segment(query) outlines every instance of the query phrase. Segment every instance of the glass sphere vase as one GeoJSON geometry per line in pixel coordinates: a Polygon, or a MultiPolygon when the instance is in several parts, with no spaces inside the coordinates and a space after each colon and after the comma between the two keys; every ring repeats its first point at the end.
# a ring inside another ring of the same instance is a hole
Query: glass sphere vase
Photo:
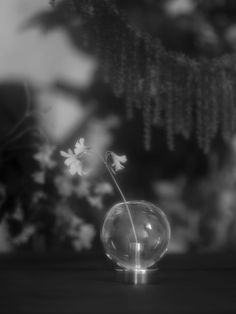
{"type": "Polygon", "coordinates": [[[128,282],[135,283],[145,283],[148,279],[148,274],[153,273],[153,267],[163,256],[167,250],[170,237],[170,226],[167,218],[161,210],[153,204],[145,201],[128,201],[130,202],[120,203],[113,206],[106,216],[101,231],[101,239],[107,256],[120,267],[117,269],[118,277],[128,282]]]}

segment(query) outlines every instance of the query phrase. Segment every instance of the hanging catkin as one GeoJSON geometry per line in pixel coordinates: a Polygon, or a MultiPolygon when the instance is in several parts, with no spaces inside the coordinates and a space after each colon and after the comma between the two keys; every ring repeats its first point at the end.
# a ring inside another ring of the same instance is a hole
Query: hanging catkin
{"type": "Polygon", "coordinates": [[[185,121],[186,137],[189,138],[190,138],[191,133],[193,125],[193,92],[194,88],[193,84],[194,80],[193,67],[189,67],[191,68],[187,69],[186,88],[185,108],[185,121]]]}
{"type": "Polygon", "coordinates": [[[172,80],[173,88],[173,93],[172,97],[174,106],[174,114],[173,112],[174,118],[174,132],[175,134],[179,134],[181,131],[182,118],[181,113],[182,100],[181,97],[181,89],[182,89],[181,85],[180,74],[177,68],[176,63],[177,62],[173,62],[173,76],[172,80]]]}
{"type": "Polygon", "coordinates": [[[233,126],[234,126],[233,130],[233,134],[235,134],[236,132],[236,74],[232,72],[231,71],[231,76],[232,92],[232,96],[233,112],[233,126]]]}
{"type": "Polygon", "coordinates": [[[185,65],[186,64],[183,64],[181,74],[181,104],[180,109],[181,107],[181,113],[180,113],[182,118],[181,121],[181,133],[184,138],[188,139],[189,137],[188,115],[188,98],[187,100],[188,94],[188,71],[185,65]]]}
{"type": "MultiPolygon", "coordinates": [[[[83,20],[84,32],[88,27],[88,32],[93,39],[95,51],[100,61],[106,80],[111,86],[116,96],[125,99],[128,119],[132,117],[135,113],[134,109],[138,108],[142,110],[144,122],[144,140],[146,149],[150,149],[152,125],[165,126],[169,147],[173,148],[174,144],[173,139],[175,134],[180,134],[187,138],[194,133],[200,146],[206,153],[209,149],[210,143],[220,131],[222,136],[226,141],[235,133],[236,115],[236,70],[235,66],[236,60],[235,53],[211,60],[205,59],[196,60],[179,53],[168,52],[159,40],[153,38],[140,30],[128,20],[127,16],[119,9],[115,0],[55,0],[51,1],[55,8],[67,8],[69,4],[74,8],[83,20]],[[196,131],[192,132],[194,127],[196,131]]],[[[84,33],[85,38],[89,37],[84,33]]]]}
{"type": "Polygon", "coordinates": [[[233,92],[234,94],[232,79],[229,72],[228,77],[228,102],[229,106],[228,110],[229,114],[229,126],[230,136],[235,132],[235,128],[234,111],[234,99],[233,92]]]}
{"type": "Polygon", "coordinates": [[[145,62],[144,74],[143,97],[143,107],[144,127],[144,140],[145,148],[146,150],[150,150],[151,146],[151,135],[152,121],[151,117],[152,111],[151,92],[152,80],[151,72],[152,68],[152,61],[151,56],[149,53],[151,48],[148,41],[146,41],[145,52],[144,50],[146,63],[145,62]]]}
{"type": "Polygon", "coordinates": [[[166,85],[167,91],[167,100],[166,107],[167,105],[166,115],[166,119],[167,137],[167,141],[168,147],[170,150],[174,150],[174,137],[173,118],[173,111],[172,86],[170,83],[167,83],[167,87],[166,85]]]}
{"type": "Polygon", "coordinates": [[[112,42],[112,52],[111,61],[110,61],[112,66],[111,69],[110,77],[112,88],[114,92],[114,93],[117,97],[121,97],[123,93],[124,80],[125,73],[124,75],[123,70],[125,67],[123,64],[123,58],[121,61],[121,55],[123,52],[123,46],[121,46],[123,42],[123,38],[118,30],[119,28],[119,22],[116,17],[112,22],[110,26],[111,30],[112,42]]]}
{"type": "MultiPolygon", "coordinates": [[[[208,87],[209,85],[209,77],[207,72],[203,71],[203,75],[204,75],[203,79],[203,83],[204,83],[202,87],[203,91],[202,107],[203,117],[202,115],[203,125],[203,149],[205,153],[208,153],[210,148],[210,121],[211,119],[210,114],[209,93],[208,87]]],[[[204,70],[206,66],[204,64],[204,70]]]]}
{"type": "Polygon", "coordinates": [[[196,117],[196,128],[197,140],[200,148],[203,148],[203,123],[202,104],[203,97],[202,89],[202,85],[201,81],[202,77],[201,72],[201,65],[200,63],[196,70],[195,82],[196,86],[196,105],[195,109],[196,117]]]}
{"type": "Polygon", "coordinates": [[[224,105],[224,106],[221,107],[221,121],[222,135],[225,141],[229,141],[228,140],[230,136],[229,116],[229,91],[229,85],[226,69],[222,69],[221,72],[223,86],[222,95],[222,101],[224,105]]]}
{"type": "Polygon", "coordinates": [[[165,106],[166,107],[165,114],[165,118],[167,134],[167,140],[168,148],[171,150],[175,149],[174,148],[174,133],[173,106],[173,86],[171,83],[171,79],[173,75],[173,60],[168,60],[168,58],[167,57],[166,62],[171,62],[169,69],[166,72],[166,79],[164,96],[165,106]]]}
{"type": "Polygon", "coordinates": [[[160,75],[161,71],[160,56],[160,52],[158,48],[159,47],[154,47],[154,53],[153,72],[152,89],[152,93],[154,105],[153,122],[154,126],[155,124],[156,126],[161,124],[161,107],[162,109],[161,103],[161,99],[160,95],[161,91],[161,80],[160,75]]]}
{"type": "Polygon", "coordinates": [[[125,74],[126,81],[125,88],[125,89],[126,111],[128,120],[133,118],[133,104],[135,95],[134,94],[134,90],[133,83],[134,79],[133,72],[135,59],[133,54],[134,48],[134,43],[132,39],[133,38],[129,36],[129,32],[127,35],[127,39],[126,39],[129,44],[127,46],[127,64],[125,74]]]}
{"type": "Polygon", "coordinates": [[[217,134],[219,126],[219,106],[218,87],[218,76],[217,69],[215,65],[213,65],[211,69],[211,73],[209,85],[210,109],[210,118],[211,123],[210,132],[210,138],[213,139],[217,134]]]}
{"type": "Polygon", "coordinates": [[[121,96],[122,95],[124,94],[126,79],[125,74],[127,63],[126,47],[125,46],[126,44],[125,39],[125,35],[123,34],[121,34],[119,38],[120,42],[118,43],[117,41],[117,45],[119,45],[118,51],[121,53],[117,56],[117,67],[118,65],[116,76],[117,74],[117,88],[116,93],[121,96]]]}
{"type": "Polygon", "coordinates": [[[132,80],[133,86],[132,90],[134,97],[134,105],[136,109],[141,109],[142,107],[142,102],[140,86],[141,77],[140,62],[139,64],[140,58],[140,47],[141,43],[140,42],[140,38],[137,36],[135,36],[133,42],[133,51],[132,72],[132,76],[133,82],[132,80]]]}

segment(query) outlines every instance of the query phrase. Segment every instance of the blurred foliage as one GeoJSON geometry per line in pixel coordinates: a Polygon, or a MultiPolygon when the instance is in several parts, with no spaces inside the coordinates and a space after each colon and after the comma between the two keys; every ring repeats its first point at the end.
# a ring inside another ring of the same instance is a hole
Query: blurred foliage
{"type": "MultiPolygon", "coordinates": [[[[177,136],[175,150],[171,152],[168,149],[165,135],[162,126],[158,127],[151,151],[145,152],[142,145],[142,115],[138,113],[135,120],[126,121],[125,100],[115,96],[108,83],[101,79],[98,72],[91,87],[82,91],[64,82],[54,82],[62,93],[74,95],[86,105],[91,102],[95,103],[93,115],[99,118],[109,118],[111,113],[121,119],[120,128],[112,132],[114,139],[111,149],[125,153],[128,157],[127,169],[119,179],[128,199],[147,199],[159,204],[170,218],[173,234],[170,250],[180,251],[209,250],[235,250],[236,215],[235,200],[235,165],[236,155],[234,139],[225,143],[218,137],[214,142],[211,152],[206,156],[199,149],[195,140],[191,139],[187,141],[177,136]]],[[[11,221],[11,238],[15,238],[16,246],[22,243],[22,239],[34,239],[38,248],[53,239],[62,239],[66,245],[77,235],[77,248],[81,249],[80,235],[81,227],[95,221],[91,205],[100,203],[100,196],[94,194],[94,186],[90,186],[90,191],[82,202],[79,195],[79,208],[77,208],[77,195],[73,196],[69,203],[62,203],[69,198],[61,195],[60,188],[64,187],[64,193],[78,188],[78,193],[82,193],[84,189],[81,182],[72,182],[65,174],[61,165],[55,157],[56,171],[49,171],[45,178],[47,182],[43,192],[47,197],[47,201],[41,205],[42,211],[38,210],[37,219],[33,218],[29,202],[36,190],[41,189],[42,185],[34,181],[40,180],[40,166],[33,156],[43,151],[43,145],[30,145],[36,141],[26,137],[23,144],[30,140],[29,150],[9,153],[1,152],[1,178],[0,198],[2,225],[11,221]],[[23,211],[23,221],[19,222],[19,211],[23,211]],[[27,194],[27,199],[22,200],[21,194],[27,194]],[[6,201],[15,204],[5,206],[6,201]],[[36,229],[39,236],[34,238],[36,229]],[[52,230],[59,232],[52,235],[52,230]],[[33,179],[32,174],[37,175],[33,179]]],[[[236,42],[236,1],[222,0],[213,1],[175,0],[119,0],[118,5],[131,22],[155,37],[159,37],[167,50],[185,53],[192,57],[206,56],[213,57],[234,51],[236,42]]],[[[28,28],[40,26],[44,32],[52,31],[56,28],[64,29],[76,48],[92,55],[93,51],[87,44],[86,33],[72,8],[62,1],[54,8],[49,8],[33,18],[24,26],[28,28]]],[[[18,114],[23,111],[23,106],[19,106],[19,113],[13,107],[10,116],[2,115],[10,103],[15,105],[15,101],[9,100],[5,93],[5,89],[1,88],[2,95],[1,118],[12,126],[18,120],[18,114]]],[[[101,205],[103,209],[107,209],[118,198],[113,195],[109,200],[101,205]]],[[[93,238],[93,232],[85,228],[84,233],[93,238]]],[[[10,86],[9,93],[16,90],[16,86],[10,86]]],[[[90,246],[85,240],[84,246],[90,246]]],[[[7,125],[5,131],[10,130],[7,125]]]]}
{"type": "MultiPolygon", "coordinates": [[[[168,151],[165,137],[161,128],[155,133],[155,142],[150,153],[143,151],[140,137],[142,125],[142,118],[138,116],[135,121],[123,122],[123,127],[116,136],[115,146],[121,147],[129,157],[129,165],[124,182],[125,189],[130,197],[148,198],[161,204],[169,215],[172,223],[173,235],[173,248],[180,251],[194,249],[227,249],[234,248],[235,218],[234,191],[235,191],[234,162],[235,154],[230,140],[227,145],[217,138],[209,155],[205,157],[198,149],[195,140],[185,141],[178,137],[174,153],[168,151]],[[160,185],[165,184],[170,185],[176,197],[172,198],[170,194],[158,189],[153,189],[154,182],[160,185]],[[227,203],[225,194],[232,200],[227,203]],[[179,179],[183,180],[184,184],[180,184],[179,179]]],[[[195,57],[207,56],[214,57],[235,51],[236,35],[236,26],[235,22],[236,8],[236,1],[208,1],[180,0],[158,1],[120,1],[116,3],[130,21],[154,37],[159,37],[167,50],[185,53],[190,56],[195,57]]],[[[72,40],[76,37],[74,42],[79,49],[83,48],[83,40],[78,40],[77,31],[73,30],[69,35],[72,40]]],[[[100,98],[101,111],[104,111],[103,103],[108,103],[107,88],[104,88],[104,96],[100,98]]],[[[126,110],[121,109],[116,112],[123,117],[126,110]]],[[[110,95],[109,103],[113,102],[110,95]]],[[[73,17],[69,22],[73,24],[73,17]]],[[[68,31],[67,24],[64,25],[68,31]]]]}
{"type": "Polygon", "coordinates": [[[43,25],[43,28],[49,30],[59,26],[61,22],[57,15],[64,17],[64,27],[77,48],[95,54],[101,64],[102,79],[104,83],[108,82],[116,97],[125,103],[128,119],[138,115],[138,110],[142,112],[143,119],[142,123],[144,131],[144,145],[147,150],[151,148],[153,141],[154,127],[165,128],[168,147],[174,150],[176,134],[188,139],[195,136],[200,148],[208,152],[211,144],[217,136],[221,135],[225,141],[235,132],[235,112],[234,101],[236,97],[234,85],[235,80],[234,55],[226,55],[234,50],[233,44],[225,34],[229,25],[220,26],[216,17],[219,11],[227,8],[232,10],[232,2],[215,3],[214,11],[210,5],[206,6],[200,1],[183,0],[159,1],[158,6],[151,1],[126,2],[120,1],[82,1],[53,1],[54,12],[45,12],[35,17],[34,22],[43,25]],[[173,37],[168,38],[168,33],[173,35],[183,47],[180,54],[178,45],[170,51],[168,43],[164,49],[159,39],[166,39],[173,44],[173,37]],[[194,54],[188,51],[188,56],[183,55],[185,45],[190,42],[194,44],[191,49],[201,58],[196,59],[188,58],[194,54]],[[216,58],[212,60],[206,57],[218,56],[224,53],[223,57],[216,58]],[[158,23],[154,23],[154,13],[159,16],[158,23]],[[205,48],[202,54],[197,48],[201,46],[205,48]],[[161,30],[166,30],[162,37],[161,30]]]}
{"type": "Polygon", "coordinates": [[[27,84],[17,85],[7,84],[0,87],[0,94],[2,103],[1,110],[1,119],[2,123],[0,159],[0,231],[1,237],[6,238],[3,245],[3,238],[0,242],[0,252],[15,249],[29,249],[37,251],[54,250],[74,250],[91,249],[96,233],[95,225],[97,224],[91,209],[101,211],[110,204],[110,199],[113,193],[113,189],[110,183],[105,180],[101,174],[83,179],[72,177],[64,166],[62,160],[58,160],[58,152],[39,123],[39,119],[45,119],[51,108],[40,112],[35,104],[34,92],[27,84]],[[19,112],[14,109],[19,107],[19,112]]]}

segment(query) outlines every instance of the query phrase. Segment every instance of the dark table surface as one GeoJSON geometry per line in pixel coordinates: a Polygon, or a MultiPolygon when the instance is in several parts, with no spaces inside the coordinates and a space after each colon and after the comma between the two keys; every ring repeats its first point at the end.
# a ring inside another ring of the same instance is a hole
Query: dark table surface
{"type": "Polygon", "coordinates": [[[70,256],[27,256],[0,256],[0,314],[12,313],[27,314],[51,313],[60,314],[99,313],[132,313],[137,314],[160,313],[215,313],[231,313],[236,314],[236,257],[227,255],[166,256],[161,263],[157,282],[146,286],[132,286],[115,282],[113,269],[111,265],[102,255],[70,256]]]}

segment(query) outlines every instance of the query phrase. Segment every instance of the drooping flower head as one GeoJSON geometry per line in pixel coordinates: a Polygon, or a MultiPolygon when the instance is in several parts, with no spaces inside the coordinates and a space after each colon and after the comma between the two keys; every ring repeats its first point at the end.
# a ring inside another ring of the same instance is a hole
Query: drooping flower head
{"type": "Polygon", "coordinates": [[[112,163],[111,162],[111,167],[114,172],[117,172],[123,169],[124,169],[124,165],[123,164],[127,162],[127,157],[124,155],[120,156],[112,152],[109,152],[109,153],[111,157],[112,163]]]}

